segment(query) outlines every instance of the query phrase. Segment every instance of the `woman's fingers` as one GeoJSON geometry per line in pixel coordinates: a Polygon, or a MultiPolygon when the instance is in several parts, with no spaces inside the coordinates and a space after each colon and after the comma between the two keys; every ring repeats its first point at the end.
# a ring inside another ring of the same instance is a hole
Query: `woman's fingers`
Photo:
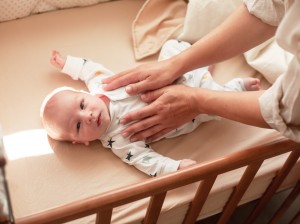
{"type": "Polygon", "coordinates": [[[133,95],[160,88],[168,85],[172,83],[178,76],[174,76],[172,70],[174,65],[166,62],[166,60],[162,62],[155,62],[141,65],[129,70],[122,72],[111,77],[103,80],[102,81],[103,84],[107,84],[102,88],[107,91],[116,89],[120,87],[126,86],[126,92],[131,95],[133,95]]]}
{"type": "Polygon", "coordinates": [[[146,79],[142,80],[136,83],[128,85],[125,89],[128,94],[130,95],[134,95],[139,94],[143,92],[151,90],[153,87],[152,83],[146,79]]]}
{"type": "Polygon", "coordinates": [[[145,139],[150,136],[156,133],[159,129],[159,128],[155,121],[156,120],[155,116],[153,117],[147,118],[137,123],[135,123],[123,130],[122,134],[125,138],[126,137],[130,136],[130,140],[133,141],[135,141],[145,139]]]}
{"type": "Polygon", "coordinates": [[[140,93],[151,90],[157,86],[151,80],[147,79],[147,75],[142,74],[144,73],[138,73],[137,71],[133,71],[131,72],[126,72],[118,74],[110,78],[106,79],[105,78],[102,82],[107,85],[104,85],[103,89],[107,91],[113,90],[120,87],[126,86],[125,89],[128,94],[131,95],[139,94],[140,93]]]}
{"type": "Polygon", "coordinates": [[[136,72],[131,72],[131,70],[129,70],[115,75],[109,78],[105,79],[102,80],[102,83],[107,85],[102,86],[104,90],[109,91],[125,86],[129,84],[138,82],[139,81],[138,76],[134,73],[136,72]]]}
{"type": "MultiPolygon", "coordinates": [[[[150,117],[154,117],[155,115],[159,115],[162,110],[163,112],[165,106],[164,103],[157,101],[153,101],[158,98],[164,93],[164,89],[158,89],[160,90],[152,91],[146,94],[146,98],[150,101],[150,100],[155,102],[152,103],[147,105],[139,110],[133,111],[124,116],[121,120],[121,124],[127,124],[134,121],[139,121],[139,123],[142,123],[141,126],[143,125],[142,121],[139,120],[141,120],[150,117]]],[[[159,121],[153,120],[150,121],[154,122],[158,122],[159,121]]]]}
{"type": "Polygon", "coordinates": [[[124,137],[131,136],[131,140],[134,141],[150,137],[150,138],[155,139],[172,130],[180,126],[186,122],[191,120],[198,114],[193,109],[187,93],[192,90],[187,87],[174,85],[174,86],[165,87],[161,89],[153,91],[147,93],[142,95],[143,100],[147,102],[153,102],[138,110],[129,113],[122,118],[121,121],[122,124],[127,124],[131,123],[128,127],[124,129],[122,133],[124,137]]]}
{"type": "Polygon", "coordinates": [[[146,133],[141,133],[141,135],[146,136],[147,142],[151,142],[155,140],[160,138],[166,134],[172,131],[174,129],[170,128],[164,128],[166,129],[154,127],[153,126],[152,130],[148,130],[144,132],[146,133]]]}
{"type": "MultiPolygon", "coordinates": [[[[121,124],[127,124],[133,121],[136,121],[141,120],[146,118],[157,114],[157,112],[156,108],[154,104],[150,104],[138,110],[131,112],[124,116],[121,120],[121,124]]],[[[141,127],[143,125],[142,123],[141,127]]]]}
{"type": "Polygon", "coordinates": [[[140,96],[142,101],[146,103],[150,103],[154,101],[160,97],[163,93],[163,89],[157,89],[159,90],[155,90],[151,91],[141,94],[141,96],[140,96]]]}
{"type": "Polygon", "coordinates": [[[173,128],[164,128],[164,126],[157,123],[158,117],[154,116],[145,119],[137,123],[133,124],[124,130],[122,133],[123,136],[126,137],[130,136],[130,141],[135,141],[147,139],[147,141],[151,142],[161,137],[169,132],[173,130],[173,128]]]}

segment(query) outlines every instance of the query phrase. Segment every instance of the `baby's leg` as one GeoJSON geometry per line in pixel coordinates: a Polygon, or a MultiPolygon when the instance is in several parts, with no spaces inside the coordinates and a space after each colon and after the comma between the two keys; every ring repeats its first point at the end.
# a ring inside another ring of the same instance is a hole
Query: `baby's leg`
{"type": "Polygon", "coordinates": [[[231,80],[224,85],[220,85],[219,83],[215,82],[211,75],[209,67],[205,67],[203,68],[199,68],[185,74],[183,78],[179,79],[177,83],[183,84],[191,87],[195,87],[213,90],[220,91],[256,91],[260,89],[260,80],[256,78],[246,77],[248,78],[236,78],[231,80]]]}
{"type": "Polygon", "coordinates": [[[248,77],[246,78],[237,78],[233,79],[225,84],[224,86],[225,90],[230,91],[256,91],[260,89],[260,80],[256,78],[248,77]]]}
{"type": "Polygon", "coordinates": [[[173,39],[171,40],[166,41],[162,47],[160,52],[158,61],[166,60],[167,59],[172,57],[173,56],[178,54],[186,49],[192,45],[187,42],[182,41],[178,41],[173,39]]]}

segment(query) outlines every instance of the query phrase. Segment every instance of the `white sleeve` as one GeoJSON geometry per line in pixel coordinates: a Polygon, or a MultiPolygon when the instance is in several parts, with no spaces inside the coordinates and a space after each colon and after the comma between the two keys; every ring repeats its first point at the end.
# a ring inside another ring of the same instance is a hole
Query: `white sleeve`
{"type": "Polygon", "coordinates": [[[79,79],[83,81],[84,81],[87,85],[90,80],[96,76],[102,76],[102,78],[106,78],[106,77],[114,75],[115,74],[111,71],[107,69],[102,65],[86,59],[77,57],[69,56],[67,56],[67,59],[65,64],[62,70],[63,73],[67,74],[73,78],[74,80],[78,80],[79,79]]]}
{"type": "Polygon", "coordinates": [[[267,123],[273,128],[277,130],[285,136],[295,141],[300,142],[300,52],[299,38],[300,34],[299,20],[300,18],[299,12],[300,8],[300,1],[295,1],[287,13],[280,25],[277,32],[276,37],[279,44],[281,46],[286,50],[293,54],[293,58],[288,67],[287,71],[278,78],[272,86],[259,99],[261,111],[262,115],[267,123]]]}
{"type": "Polygon", "coordinates": [[[124,139],[121,135],[117,135],[103,140],[101,140],[104,147],[111,148],[114,153],[124,162],[128,164],[136,167],[136,168],[150,176],[157,176],[175,171],[179,168],[180,160],[174,160],[167,157],[161,155],[151,149],[150,146],[143,141],[133,142],[128,141],[130,140],[124,139]]]}
{"type": "Polygon", "coordinates": [[[268,0],[244,0],[244,4],[245,4],[250,14],[251,14],[262,20],[264,22],[270,25],[274,26],[278,26],[285,14],[285,8],[287,7],[288,1],[268,0]]]}
{"type": "Polygon", "coordinates": [[[288,70],[286,74],[280,76],[270,88],[260,97],[259,101],[262,115],[265,120],[272,128],[277,130],[285,136],[295,141],[300,142],[300,79],[300,65],[298,60],[294,59],[290,64],[288,70]]]}

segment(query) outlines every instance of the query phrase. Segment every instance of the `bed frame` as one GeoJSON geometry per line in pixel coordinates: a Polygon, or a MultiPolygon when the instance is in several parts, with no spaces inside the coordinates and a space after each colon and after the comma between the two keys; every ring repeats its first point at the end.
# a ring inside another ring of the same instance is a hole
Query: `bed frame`
{"type": "MultiPolygon", "coordinates": [[[[242,197],[258,171],[261,165],[265,160],[285,153],[289,153],[288,157],[280,169],[277,173],[252,212],[245,222],[246,224],[254,223],[256,219],[279,188],[281,184],[299,158],[300,154],[300,144],[286,139],[281,139],[259,146],[240,151],[227,156],[203,163],[166,175],[149,179],[143,182],[127,186],[88,198],[47,210],[42,212],[17,219],[14,223],[24,224],[61,223],[74,220],[91,215],[96,214],[96,219],[95,223],[100,224],[111,223],[111,218],[113,214],[113,208],[145,198],[150,197],[150,201],[143,222],[144,224],[156,223],[158,219],[167,193],[171,190],[196,182],[201,181],[193,199],[185,216],[183,223],[188,224],[195,223],[202,208],[218,175],[242,167],[246,168],[239,182],[227,202],[217,223],[226,223],[237,207],[242,197]]],[[[272,218],[269,223],[276,223],[282,216],[299,194],[300,190],[300,181],[298,180],[292,191],[272,218]]],[[[300,207],[298,212],[291,222],[294,224],[300,215],[300,207]]]]}

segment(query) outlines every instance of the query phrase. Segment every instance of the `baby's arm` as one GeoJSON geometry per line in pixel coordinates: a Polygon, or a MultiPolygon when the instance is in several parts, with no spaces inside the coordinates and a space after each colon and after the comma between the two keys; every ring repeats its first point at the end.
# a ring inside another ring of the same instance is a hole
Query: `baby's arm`
{"type": "Polygon", "coordinates": [[[117,135],[115,137],[109,138],[105,140],[101,140],[104,147],[105,146],[111,148],[114,153],[124,162],[134,166],[141,171],[151,176],[157,176],[175,171],[191,165],[193,165],[197,162],[187,159],[181,160],[175,160],[164,156],[152,150],[148,144],[143,141],[131,142],[121,136],[117,135]]]}
{"type": "Polygon", "coordinates": [[[62,69],[64,67],[66,60],[66,58],[62,56],[61,56],[59,52],[55,50],[53,50],[52,53],[50,61],[52,65],[58,68],[58,69],[62,69]]]}
{"type": "MultiPolygon", "coordinates": [[[[114,73],[107,69],[102,65],[98,63],[93,62],[93,61],[78,57],[70,56],[65,57],[61,55],[58,51],[54,50],[53,49],[52,54],[50,61],[52,65],[61,70],[62,73],[69,75],[72,79],[77,80],[79,79],[85,82],[89,88],[89,84],[94,82],[101,83],[101,79],[114,75],[114,73]]],[[[99,84],[98,87],[99,89],[99,84]]]]}

